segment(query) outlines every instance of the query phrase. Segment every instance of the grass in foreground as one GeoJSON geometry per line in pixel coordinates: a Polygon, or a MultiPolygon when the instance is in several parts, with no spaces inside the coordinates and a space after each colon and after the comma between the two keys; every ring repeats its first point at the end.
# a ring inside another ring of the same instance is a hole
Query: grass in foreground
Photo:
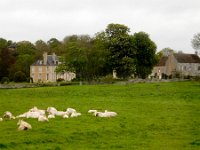
{"type": "Polygon", "coordinates": [[[64,110],[68,107],[72,107],[82,113],[82,117],[65,119],[59,118],[53,119],[46,123],[42,123],[32,119],[24,119],[32,125],[33,129],[26,132],[21,132],[17,131],[17,120],[6,121],[0,122],[0,149],[57,149],[55,150],[64,149],[128,149],[145,149],[172,150],[170,149],[187,150],[200,149],[200,83],[196,82],[176,82],[172,83],[155,83],[119,85],[103,85],[54,87],[19,89],[0,90],[0,116],[6,111],[10,111],[15,115],[20,114],[35,106],[41,109],[45,109],[49,106],[53,106],[60,110],[64,110]],[[117,112],[118,116],[115,118],[96,118],[86,112],[90,109],[96,109],[104,111],[106,109],[117,112]]]}

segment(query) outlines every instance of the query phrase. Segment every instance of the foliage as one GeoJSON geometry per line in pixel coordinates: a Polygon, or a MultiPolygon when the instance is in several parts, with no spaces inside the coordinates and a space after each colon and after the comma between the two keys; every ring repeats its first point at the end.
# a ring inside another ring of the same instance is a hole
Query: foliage
{"type": "Polygon", "coordinates": [[[3,77],[1,80],[1,84],[7,83],[7,85],[10,81],[8,77],[3,77]]]}
{"type": "Polygon", "coordinates": [[[43,53],[46,52],[50,52],[49,48],[47,44],[47,43],[42,40],[37,40],[35,43],[36,51],[37,49],[36,54],[36,58],[38,59],[42,59],[43,53]]]}
{"type": "Polygon", "coordinates": [[[14,76],[14,81],[17,82],[26,82],[27,81],[25,73],[21,72],[23,71],[19,71],[15,73],[14,76]]]}
{"type": "Polygon", "coordinates": [[[109,50],[109,60],[108,60],[111,66],[112,70],[116,70],[117,76],[121,78],[126,78],[130,76],[134,73],[135,73],[135,61],[136,63],[135,56],[136,52],[134,48],[134,45],[132,36],[129,35],[130,30],[127,26],[119,24],[109,24],[105,30],[107,42],[107,47],[109,50]]]}
{"type": "Polygon", "coordinates": [[[10,82],[14,80],[14,74],[19,71],[25,72],[26,77],[30,77],[30,65],[34,63],[37,59],[42,59],[44,51],[50,54],[54,53],[59,56],[62,56],[63,60],[63,64],[59,65],[56,70],[57,73],[63,73],[67,71],[71,71],[76,73],[76,78],[80,80],[91,81],[96,80],[112,73],[115,69],[118,77],[123,79],[128,78],[133,74],[144,78],[151,72],[153,62],[159,60],[160,55],[154,56],[154,50],[156,46],[149,38],[150,37],[144,38],[138,43],[146,45],[144,50],[140,49],[137,41],[135,36],[141,34],[130,35],[130,30],[127,26],[120,24],[115,24],[111,23],[113,24],[109,24],[103,32],[99,32],[92,37],[88,35],[75,35],[67,36],[61,41],[55,38],[51,38],[46,42],[42,40],[37,40],[33,45],[30,41],[25,41],[15,42],[1,38],[0,39],[0,81],[4,76],[9,77],[10,82]]]}
{"type": "Polygon", "coordinates": [[[200,50],[200,33],[196,33],[198,34],[195,34],[192,40],[191,39],[192,47],[196,50],[200,50]]]}
{"type": "Polygon", "coordinates": [[[158,60],[155,53],[156,53],[156,44],[150,39],[148,34],[144,32],[134,33],[134,43],[136,51],[136,60],[137,58],[136,67],[136,76],[140,77],[141,78],[145,78],[150,74],[152,70],[154,65],[158,62],[158,60]]]}
{"type": "Polygon", "coordinates": [[[106,69],[104,69],[106,60],[105,58],[106,54],[106,50],[105,52],[104,49],[100,49],[103,47],[102,44],[99,39],[92,39],[90,36],[86,35],[76,36],[78,35],[74,35],[67,37],[64,39],[65,43],[64,47],[65,47],[67,53],[66,54],[65,64],[64,66],[60,66],[61,70],[64,68],[71,70],[76,72],[76,76],[81,80],[86,80],[90,81],[100,76],[104,73],[106,69]]]}
{"type": "Polygon", "coordinates": [[[200,82],[175,82],[171,83],[162,83],[117,85],[67,86],[54,87],[34,88],[20,89],[4,90],[0,89],[0,115],[7,111],[11,111],[14,116],[24,113],[34,106],[36,106],[40,109],[45,109],[50,106],[54,106],[59,110],[66,110],[66,108],[71,107],[82,113],[81,117],[64,119],[59,116],[44,123],[39,122],[35,119],[23,119],[31,124],[33,129],[29,131],[21,132],[17,131],[17,123],[18,119],[0,122],[0,149],[13,149],[17,150],[28,149],[72,149],[98,149],[102,150],[109,149],[121,149],[126,150],[141,149],[158,150],[160,149],[199,150],[199,143],[200,131],[199,126],[200,122],[199,118],[200,96],[200,82]],[[97,109],[100,111],[108,110],[118,112],[117,118],[97,118],[86,112],[90,109],[97,109]]]}
{"type": "Polygon", "coordinates": [[[114,83],[115,79],[113,79],[113,75],[111,74],[105,76],[101,78],[100,77],[100,82],[105,83],[114,83]]]}

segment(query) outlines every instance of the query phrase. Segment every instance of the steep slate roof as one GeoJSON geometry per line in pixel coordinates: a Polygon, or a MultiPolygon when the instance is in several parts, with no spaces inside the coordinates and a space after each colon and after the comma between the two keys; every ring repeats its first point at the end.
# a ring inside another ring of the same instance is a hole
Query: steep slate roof
{"type": "MultiPolygon", "coordinates": [[[[45,66],[56,66],[58,65],[54,62],[53,55],[48,55],[47,58],[47,64],[45,66]]],[[[33,66],[44,66],[44,64],[43,59],[39,60],[38,60],[33,64],[31,65],[33,66]]],[[[55,56],[55,61],[59,61],[59,56],[55,56]]]]}
{"type": "Polygon", "coordinates": [[[200,58],[195,54],[191,54],[177,53],[178,54],[174,54],[174,56],[179,63],[200,63],[200,58]]]}
{"type": "Polygon", "coordinates": [[[166,62],[168,58],[168,56],[162,56],[159,62],[156,66],[165,66],[166,62]]]}

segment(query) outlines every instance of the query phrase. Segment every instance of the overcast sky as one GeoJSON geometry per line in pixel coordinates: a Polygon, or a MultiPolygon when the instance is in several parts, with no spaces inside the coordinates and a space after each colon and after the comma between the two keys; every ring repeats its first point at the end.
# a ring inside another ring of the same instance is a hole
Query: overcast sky
{"type": "Polygon", "coordinates": [[[51,38],[54,37],[59,40],[63,40],[65,36],[75,34],[88,34],[92,36],[96,33],[104,30],[109,23],[117,23],[126,25],[130,28],[133,35],[136,32],[143,31],[149,34],[151,39],[156,43],[158,52],[161,48],[169,47],[175,50],[181,50],[187,53],[195,53],[191,45],[191,40],[194,34],[200,32],[200,0],[0,0],[0,37],[10,40],[17,41],[27,40],[33,42],[40,39],[47,41],[51,38]]]}

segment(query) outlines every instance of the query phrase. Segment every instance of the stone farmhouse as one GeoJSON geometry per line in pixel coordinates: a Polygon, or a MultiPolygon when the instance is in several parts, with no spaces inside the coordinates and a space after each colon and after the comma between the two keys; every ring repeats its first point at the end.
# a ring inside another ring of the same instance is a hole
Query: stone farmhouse
{"type": "Polygon", "coordinates": [[[62,79],[66,81],[70,81],[76,77],[76,74],[72,72],[56,73],[55,70],[58,65],[62,63],[59,60],[59,56],[57,56],[54,52],[52,55],[48,55],[46,52],[43,54],[43,58],[42,60],[38,60],[33,64],[30,67],[30,77],[32,77],[34,83],[35,82],[45,82],[43,83],[50,82],[56,82],[58,78],[59,79],[62,79]]]}
{"type": "Polygon", "coordinates": [[[154,67],[152,72],[151,77],[160,78],[158,79],[165,78],[166,76],[171,77],[175,77],[180,76],[178,77],[195,76],[200,76],[200,59],[198,55],[194,54],[176,53],[165,56],[163,56],[160,60],[158,64],[154,67]]]}

